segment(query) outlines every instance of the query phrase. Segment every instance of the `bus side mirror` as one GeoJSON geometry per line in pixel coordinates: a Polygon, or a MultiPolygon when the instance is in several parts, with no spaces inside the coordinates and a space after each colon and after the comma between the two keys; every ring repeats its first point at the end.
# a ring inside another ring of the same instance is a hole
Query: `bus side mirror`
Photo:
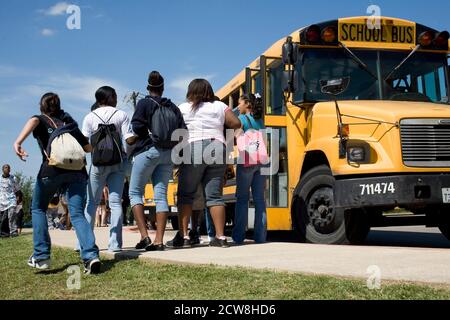
{"type": "Polygon", "coordinates": [[[350,82],[350,77],[343,77],[345,78],[341,78],[329,80],[320,80],[320,84],[321,90],[322,93],[334,96],[336,96],[346,91],[350,82]]]}
{"type": "Polygon", "coordinates": [[[282,58],[283,64],[288,65],[294,65],[297,63],[299,54],[299,45],[296,43],[292,42],[292,37],[288,37],[282,48],[282,58]]]}
{"type": "Polygon", "coordinates": [[[298,80],[298,72],[294,70],[292,71],[284,71],[282,81],[282,87],[284,92],[294,93],[298,91],[298,85],[299,87],[298,80]]]}

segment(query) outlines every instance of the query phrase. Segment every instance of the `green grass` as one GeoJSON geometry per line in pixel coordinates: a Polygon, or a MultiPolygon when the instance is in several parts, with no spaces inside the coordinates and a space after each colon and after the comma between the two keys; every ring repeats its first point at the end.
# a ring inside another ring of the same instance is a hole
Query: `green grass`
{"type": "Polygon", "coordinates": [[[26,262],[32,248],[31,234],[14,239],[0,240],[0,299],[62,299],[200,299],[371,299],[450,299],[450,288],[402,283],[392,283],[382,282],[382,290],[370,290],[365,287],[365,280],[346,279],[323,276],[314,276],[281,272],[259,271],[242,268],[229,268],[210,266],[186,266],[134,260],[104,260],[104,273],[94,276],[81,275],[81,290],[68,290],[66,283],[68,278],[67,267],[73,265],[81,265],[77,254],[69,249],[52,248],[53,268],[46,272],[39,272],[27,267],[26,262]]]}

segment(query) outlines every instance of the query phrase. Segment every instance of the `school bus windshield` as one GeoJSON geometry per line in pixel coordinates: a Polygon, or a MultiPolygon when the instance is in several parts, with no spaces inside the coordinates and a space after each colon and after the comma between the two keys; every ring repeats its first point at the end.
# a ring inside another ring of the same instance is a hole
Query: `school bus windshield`
{"type": "Polygon", "coordinates": [[[367,70],[356,63],[344,49],[307,49],[302,52],[302,62],[299,67],[300,83],[299,100],[312,101],[328,101],[329,97],[321,92],[319,84],[321,80],[326,80],[347,77],[351,78],[350,84],[347,90],[337,98],[341,100],[378,100],[415,101],[441,103],[449,104],[449,91],[447,78],[448,74],[447,70],[448,66],[446,54],[437,53],[417,52],[408,59],[399,69],[392,73],[393,69],[399,65],[411,52],[352,50],[359,59],[367,65],[367,70]],[[385,79],[391,74],[388,80],[385,79]]]}

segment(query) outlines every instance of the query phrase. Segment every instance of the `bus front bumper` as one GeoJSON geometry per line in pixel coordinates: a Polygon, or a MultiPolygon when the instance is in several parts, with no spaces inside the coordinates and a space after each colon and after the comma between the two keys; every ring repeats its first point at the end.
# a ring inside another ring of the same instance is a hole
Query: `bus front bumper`
{"type": "Polygon", "coordinates": [[[410,174],[408,175],[381,176],[358,178],[346,178],[342,179],[336,178],[335,189],[335,206],[341,208],[393,207],[406,207],[410,208],[437,205],[450,205],[450,174],[410,174]]]}

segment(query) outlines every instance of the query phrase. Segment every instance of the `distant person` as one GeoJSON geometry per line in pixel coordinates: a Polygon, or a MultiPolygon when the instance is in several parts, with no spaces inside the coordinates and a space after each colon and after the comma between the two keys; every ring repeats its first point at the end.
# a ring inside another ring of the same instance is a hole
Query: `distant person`
{"type": "Polygon", "coordinates": [[[125,178],[124,188],[123,191],[122,196],[122,200],[121,205],[122,203],[123,221],[123,225],[126,226],[129,224],[128,215],[128,210],[130,206],[129,189],[129,182],[128,178],[125,178]]]}
{"type": "Polygon", "coordinates": [[[10,174],[11,169],[10,165],[6,164],[2,168],[2,175],[0,178],[0,204],[1,226],[1,237],[13,237],[18,236],[17,224],[16,215],[16,207],[17,203],[16,194],[18,190],[18,185],[15,177],[10,174]]]}
{"type": "Polygon", "coordinates": [[[19,235],[22,234],[23,224],[24,217],[23,204],[23,195],[22,191],[18,190],[16,194],[16,204],[17,204],[15,209],[16,211],[17,224],[18,232],[19,235]]]}
{"type": "Polygon", "coordinates": [[[171,140],[174,130],[186,128],[181,112],[171,100],[163,97],[164,87],[164,79],[159,72],[154,71],[149,74],[148,85],[149,95],[138,102],[136,109],[131,122],[133,130],[138,137],[138,141],[134,150],[134,159],[130,183],[130,190],[129,194],[133,213],[141,235],[141,241],[136,245],[136,249],[144,249],[148,251],[161,251],[165,249],[163,241],[169,210],[167,199],[167,189],[169,180],[172,176],[173,164],[171,157],[172,149],[176,144],[171,140]],[[149,237],[144,212],[143,201],[145,186],[151,180],[154,191],[154,200],[156,204],[156,221],[157,230],[154,244],[149,237]]]}
{"type": "Polygon", "coordinates": [[[95,94],[96,101],[93,107],[93,111],[84,118],[82,132],[90,140],[93,147],[92,158],[92,164],[89,171],[88,196],[85,214],[90,224],[94,227],[97,209],[98,205],[102,206],[101,226],[106,228],[110,217],[110,232],[108,249],[112,252],[122,251],[123,241],[122,235],[123,219],[122,206],[121,202],[123,191],[128,159],[122,141],[133,142],[134,135],[130,128],[130,120],[126,112],[117,109],[117,94],[114,88],[105,86],[98,89],[95,94]]]}
{"type": "Polygon", "coordinates": [[[59,208],[60,200],[59,194],[55,194],[51,200],[48,207],[47,212],[47,216],[48,226],[49,230],[54,230],[58,227],[55,221],[58,217],[58,212],[59,208]]]}
{"type": "Polygon", "coordinates": [[[206,205],[209,209],[215,226],[216,234],[215,238],[210,242],[210,246],[228,248],[227,240],[224,233],[225,221],[225,203],[223,197],[224,177],[226,170],[226,152],[224,131],[225,126],[231,129],[238,129],[241,125],[240,121],[227,105],[215,99],[214,92],[209,82],[204,79],[195,79],[189,85],[186,98],[188,102],[179,106],[189,132],[189,138],[190,164],[183,163],[180,167],[179,182],[177,195],[178,203],[181,207],[180,219],[180,230],[173,239],[166,244],[174,248],[191,247],[191,240],[188,233],[188,227],[192,212],[194,199],[199,185],[202,184],[206,205]],[[205,149],[209,150],[208,154],[204,154],[205,149]]]}
{"type": "MultiPolygon", "coordinates": [[[[236,196],[237,200],[235,209],[234,224],[232,235],[233,241],[237,244],[243,244],[245,237],[248,220],[248,215],[250,195],[250,188],[255,206],[254,239],[256,243],[265,243],[267,234],[267,220],[265,196],[266,178],[261,172],[262,164],[256,164],[249,166],[242,164],[238,164],[236,176],[236,196]]],[[[240,96],[239,103],[240,119],[242,124],[241,131],[246,132],[250,130],[261,130],[265,128],[262,119],[262,107],[253,94],[240,96]]],[[[239,131],[235,134],[239,135],[239,131]]]]}
{"type": "Polygon", "coordinates": [[[58,227],[62,230],[71,230],[72,228],[69,211],[68,204],[67,200],[66,195],[62,194],[60,196],[60,204],[63,210],[63,212],[60,218],[60,221],[58,227]]]}
{"type": "MultiPolygon", "coordinates": [[[[49,234],[46,213],[50,201],[54,194],[62,189],[67,195],[71,220],[74,226],[78,239],[81,244],[81,257],[83,261],[86,274],[99,273],[101,266],[98,247],[96,246],[94,233],[84,215],[84,207],[87,185],[87,173],[84,166],[79,170],[69,170],[53,165],[56,161],[49,152],[49,143],[57,139],[61,144],[62,140],[57,137],[70,137],[62,133],[67,132],[71,138],[63,141],[71,141],[73,150],[81,145],[85,152],[91,152],[92,147],[79,129],[77,124],[70,115],[62,110],[59,97],[53,93],[47,93],[41,97],[40,106],[41,114],[32,117],[25,125],[14,145],[15,152],[21,160],[26,161],[27,153],[21,145],[32,132],[37,141],[42,153],[42,164],[37,177],[33,192],[32,205],[33,238],[34,252],[29,259],[28,264],[31,268],[44,269],[49,269],[51,264],[51,242],[49,234]]],[[[68,158],[66,163],[73,163],[73,158],[68,158]]],[[[63,155],[58,153],[58,157],[63,155]]]]}

